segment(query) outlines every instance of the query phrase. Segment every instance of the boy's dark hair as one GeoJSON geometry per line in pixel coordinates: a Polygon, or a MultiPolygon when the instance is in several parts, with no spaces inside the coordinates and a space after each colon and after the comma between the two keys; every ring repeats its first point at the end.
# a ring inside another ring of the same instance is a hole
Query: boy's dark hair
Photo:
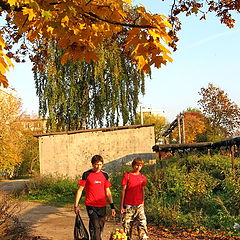
{"type": "Polygon", "coordinates": [[[138,157],[134,159],[132,163],[132,167],[133,167],[138,164],[142,164],[140,165],[144,166],[144,161],[139,157],[138,157]]]}
{"type": "Polygon", "coordinates": [[[91,163],[94,164],[97,162],[102,162],[103,164],[103,160],[102,156],[98,155],[94,155],[91,160],[91,163]]]}

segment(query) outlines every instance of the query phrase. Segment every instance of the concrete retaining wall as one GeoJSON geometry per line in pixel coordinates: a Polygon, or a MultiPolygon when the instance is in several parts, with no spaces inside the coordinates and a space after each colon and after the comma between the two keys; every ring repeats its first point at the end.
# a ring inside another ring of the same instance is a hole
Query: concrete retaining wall
{"type": "Polygon", "coordinates": [[[91,167],[91,159],[93,155],[98,154],[102,156],[106,165],[109,169],[109,163],[111,162],[115,163],[131,161],[138,155],[147,160],[155,157],[152,151],[152,147],[155,143],[154,136],[154,126],[150,125],[135,125],[133,126],[121,127],[86,130],[61,133],[38,135],[40,152],[40,174],[61,174],[73,177],[80,175],[85,171],[91,167]]]}

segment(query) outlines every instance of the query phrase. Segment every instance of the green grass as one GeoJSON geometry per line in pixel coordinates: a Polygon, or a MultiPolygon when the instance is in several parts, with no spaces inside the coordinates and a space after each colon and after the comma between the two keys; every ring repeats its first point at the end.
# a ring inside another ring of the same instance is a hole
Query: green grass
{"type": "MultiPolygon", "coordinates": [[[[75,196],[75,194],[77,190],[77,180],[74,180],[69,178],[65,176],[55,176],[47,175],[49,176],[37,177],[33,179],[33,180],[26,184],[26,186],[24,190],[19,193],[19,196],[26,200],[33,201],[38,201],[45,202],[45,203],[57,206],[63,206],[71,204],[74,204],[75,196]]],[[[81,203],[83,200],[82,198],[81,203]]]]}

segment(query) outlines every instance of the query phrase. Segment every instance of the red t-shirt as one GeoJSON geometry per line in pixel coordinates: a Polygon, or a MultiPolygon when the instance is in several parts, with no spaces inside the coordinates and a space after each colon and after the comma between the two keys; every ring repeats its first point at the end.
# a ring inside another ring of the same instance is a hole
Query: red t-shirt
{"type": "Polygon", "coordinates": [[[124,200],[123,204],[125,205],[129,205],[136,206],[142,204],[144,200],[143,197],[143,187],[146,186],[146,177],[140,173],[141,174],[135,175],[131,173],[125,173],[123,176],[121,184],[123,185],[127,185],[126,187],[124,200]]]}
{"type": "Polygon", "coordinates": [[[105,207],[106,205],[106,200],[105,189],[111,186],[111,184],[108,180],[108,174],[105,172],[101,171],[97,173],[92,170],[88,170],[88,171],[83,173],[82,178],[78,183],[81,186],[85,187],[86,191],[86,196],[85,203],[87,206],[100,207],[105,207]]]}

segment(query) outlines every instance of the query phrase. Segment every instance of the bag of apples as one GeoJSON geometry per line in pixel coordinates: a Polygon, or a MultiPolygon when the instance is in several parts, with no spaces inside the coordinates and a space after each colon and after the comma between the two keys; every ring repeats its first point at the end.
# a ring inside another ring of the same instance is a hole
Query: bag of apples
{"type": "Polygon", "coordinates": [[[114,239],[123,240],[127,240],[127,236],[123,229],[118,229],[118,228],[116,229],[112,232],[109,240],[116,240],[114,239]]]}

